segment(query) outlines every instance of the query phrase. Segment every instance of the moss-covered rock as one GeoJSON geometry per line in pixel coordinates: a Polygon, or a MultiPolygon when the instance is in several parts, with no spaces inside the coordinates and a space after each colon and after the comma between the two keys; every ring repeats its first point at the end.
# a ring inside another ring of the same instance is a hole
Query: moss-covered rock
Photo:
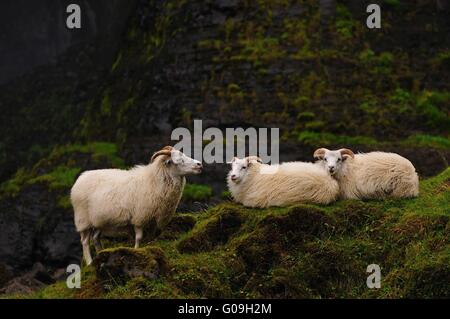
{"type": "Polygon", "coordinates": [[[243,221],[243,217],[237,209],[224,209],[224,210],[214,215],[209,219],[203,222],[202,227],[197,231],[193,231],[190,235],[179,242],[178,246],[179,252],[195,252],[208,251],[215,248],[216,246],[226,244],[230,237],[238,231],[243,221]]]}
{"type": "Polygon", "coordinates": [[[151,246],[139,249],[125,248],[106,249],[101,251],[96,257],[93,262],[97,278],[101,280],[104,286],[112,283],[117,284],[123,283],[132,278],[141,277],[148,279],[158,279],[167,269],[167,262],[163,252],[160,248],[151,246]]]}
{"type": "Polygon", "coordinates": [[[247,268],[247,272],[264,272],[271,268],[286,252],[290,252],[297,249],[306,241],[316,238],[322,238],[333,233],[334,229],[334,221],[321,209],[311,206],[296,206],[289,209],[283,214],[270,214],[261,220],[256,226],[255,230],[247,236],[243,238],[236,248],[236,253],[244,262],[247,268]]]}
{"type": "Polygon", "coordinates": [[[161,234],[158,237],[158,239],[164,239],[173,240],[177,238],[183,234],[191,230],[195,226],[196,222],[196,218],[192,216],[188,215],[184,215],[180,214],[173,217],[167,226],[163,229],[161,234]]]}

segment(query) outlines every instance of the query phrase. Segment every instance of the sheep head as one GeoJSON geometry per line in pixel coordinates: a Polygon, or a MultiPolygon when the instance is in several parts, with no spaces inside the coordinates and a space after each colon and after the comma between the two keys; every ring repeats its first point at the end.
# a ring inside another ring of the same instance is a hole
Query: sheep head
{"type": "Polygon", "coordinates": [[[250,156],[245,158],[241,159],[234,157],[230,163],[232,167],[228,175],[228,177],[231,182],[236,183],[236,184],[240,182],[244,179],[248,172],[248,168],[257,163],[262,163],[262,159],[256,156],[250,156]]]}
{"type": "Polygon", "coordinates": [[[320,160],[323,166],[328,170],[331,175],[334,175],[341,170],[343,163],[349,158],[354,158],[354,153],[350,149],[344,148],[337,150],[331,151],[325,148],[320,148],[315,151],[313,156],[316,160],[320,160]]]}
{"type": "Polygon", "coordinates": [[[152,164],[156,158],[160,156],[165,156],[164,161],[165,166],[170,170],[173,175],[179,176],[183,176],[191,174],[200,174],[203,168],[201,162],[198,161],[189,157],[182,152],[170,146],[167,146],[158,151],[154,153],[151,159],[152,164]]]}

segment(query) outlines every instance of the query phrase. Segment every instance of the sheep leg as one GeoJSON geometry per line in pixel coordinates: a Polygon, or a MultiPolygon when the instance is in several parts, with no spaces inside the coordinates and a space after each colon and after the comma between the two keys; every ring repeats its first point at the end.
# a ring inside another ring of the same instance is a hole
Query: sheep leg
{"type": "Polygon", "coordinates": [[[100,238],[101,232],[100,230],[95,230],[93,237],[94,244],[96,252],[98,252],[103,249],[100,238]]]}
{"type": "Polygon", "coordinates": [[[90,252],[89,244],[91,232],[88,228],[87,230],[80,231],[81,242],[83,250],[83,256],[85,260],[87,265],[90,265],[92,262],[92,258],[90,252]]]}
{"type": "Polygon", "coordinates": [[[143,236],[143,228],[141,227],[136,226],[134,227],[135,235],[135,248],[139,248],[140,242],[143,236]]]}

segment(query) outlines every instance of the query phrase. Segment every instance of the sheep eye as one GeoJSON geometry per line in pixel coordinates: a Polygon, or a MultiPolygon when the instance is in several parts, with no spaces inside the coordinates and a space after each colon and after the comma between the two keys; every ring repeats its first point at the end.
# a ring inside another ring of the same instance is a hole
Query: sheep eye
{"type": "Polygon", "coordinates": [[[245,166],[243,167],[242,168],[242,169],[246,169],[248,167],[245,166]]]}
{"type": "Polygon", "coordinates": [[[324,161],[327,162],[327,160],[328,159],[324,158],[324,161]]]}
{"type": "Polygon", "coordinates": [[[338,160],[338,162],[341,161],[341,158],[338,158],[337,162],[338,160]]]}

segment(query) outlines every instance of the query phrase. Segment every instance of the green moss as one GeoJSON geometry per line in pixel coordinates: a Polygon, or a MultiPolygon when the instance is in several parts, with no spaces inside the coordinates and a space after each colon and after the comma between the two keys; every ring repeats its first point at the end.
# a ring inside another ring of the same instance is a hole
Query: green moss
{"type": "MultiPolygon", "coordinates": [[[[322,133],[310,131],[303,131],[298,134],[298,141],[308,145],[316,147],[320,146],[347,145],[363,145],[375,147],[380,147],[384,145],[397,144],[407,147],[427,147],[439,149],[450,149],[450,141],[448,138],[441,136],[426,135],[420,134],[411,135],[405,139],[398,141],[379,141],[371,137],[365,136],[354,136],[338,135],[331,133],[322,132],[322,133]]],[[[361,106],[365,108],[370,106],[361,106]]]]}
{"type": "Polygon", "coordinates": [[[62,195],[64,196],[60,196],[60,199],[59,197],[57,205],[62,208],[67,210],[71,208],[71,204],[70,197],[67,195],[62,195]]]}
{"type": "Polygon", "coordinates": [[[163,251],[159,247],[148,246],[144,248],[135,249],[123,247],[105,249],[99,252],[93,263],[95,270],[96,277],[101,281],[105,290],[113,290],[115,286],[120,286],[131,279],[141,277],[146,278],[150,280],[159,278],[167,272],[167,261],[163,251]]]}
{"type": "MultiPolygon", "coordinates": [[[[44,159],[41,163],[44,161],[49,161],[56,160],[65,156],[73,154],[80,153],[91,154],[94,159],[98,161],[103,158],[110,162],[114,167],[123,168],[124,164],[123,160],[118,155],[118,149],[116,144],[105,142],[93,142],[86,144],[69,144],[55,147],[48,157],[48,159],[44,159]]],[[[36,164],[39,165],[40,163],[36,164]]]]}
{"type": "Polygon", "coordinates": [[[158,239],[165,239],[163,240],[172,239],[176,239],[190,230],[194,227],[197,221],[195,217],[187,214],[177,214],[169,223],[163,230],[161,234],[158,237],[158,239]]]}
{"type": "Polygon", "coordinates": [[[221,198],[225,200],[231,199],[232,195],[231,196],[231,192],[227,191],[223,191],[221,194],[221,198]]]}
{"type": "Polygon", "coordinates": [[[404,141],[405,145],[417,146],[430,147],[445,149],[450,149],[450,139],[445,137],[439,136],[426,135],[422,134],[416,134],[418,135],[413,135],[409,137],[404,141]]]}
{"type": "Polygon", "coordinates": [[[120,52],[117,57],[111,68],[111,71],[115,71],[120,63],[122,59],[122,53],[120,52]]]}
{"type": "MultiPolygon", "coordinates": [[[[90,156],[94,162],[103,165],[110,165],[113,167],[124,167],[124,162],[117,154],[117,147],[115,144],[100,142],[94,142],[87,144],[71,144],[55,147],[48,156],[37,163],[30,169],[24,168],[20,168],[12,178],[4,182],[0,187],[0,194],[15,195],[19,192],[24,185],[29,185],[37,183],[45,183],[52,191],[68,189],[72,186],[77,176],[81,171],[78,161],[79,154],[84,154],[90,156]]],[[[61,197],[59,202],[61,207],[69,207],[67,200],[61,197]]]]}
{"type": "Polygon", "coordinates": [[[111,107],[111,103],[109,93],[110,92],[106,91],[102,99],[100,109],[102,115],[107,115],[107,116],[111,115],[111,111],[112,111],[111,107]]]}
{"type": "Polygon", "coordinates": [[[417,98],[417,107],[418,111],[426,117],[429,126],[434,127],[440,128],[444,129],[450,127],[450,118],[447,111],[446,113],[447,108],[450,103],[450,92],[435,92],[425,91],[417,98]]]}
{"type": "Polygon", "coordinates": [[[238,231],[242,223],[242,217],[236,209],[229,209],[223,212],[222,211],[201,223],[201,228],[180,241],[177,248],[182,252],[190,252],[209,251],[218,245],[222,245],[226,243],[232,235],[238,231]]]}
{"type": "Polygon", "coordinates": [[[186,184],[184,189],[182,198],[183,200],[192,201],[197,201],[206,200],[212,197],[212,189],[211,187],[207,185],[197,184],[186,184]]]}
{"type": "Polygon", "coordinates": [[[372,145],[376,144],[378,142],[376,140],[370,137],[360,136],[353,137],[349,136],[335,135],[331,133],[320,133],[309,131],[303,131],[298,135],[298,140],[306,144],[315,146],[322,145],[336,145],[338,144],[347,145],[351,144],[372,145]]]}
{"type": "Polygon", "coordinates": [[[399,7],[401,4],[400,0],[383,0],[383,4],[384,3],[390,6],[395,7],[399,7]]]}
{"type": "Polygon", "coordinates": [[[348,9],[344,5],[340,4],[338,4],[336,8],[336,19],[335,26],[337,33],[341,36],[343,40],[347,40],[352,38],[353,37],[354,27],[354,22],[352,16],[352,15],[348,9]]]}
{"type": "Polygon", "coordinates": [[[75,180],[75,178],[81,170],[80,168],[70,168],[63,166],[59,166],[50,173],[38,176],[27,181],[27,184],[32,184],[40,182],[46,182],[49,186],[51,190],[54,190],[68,188],[72,186],[75,180]]]}
{"type": "Polygon", "coordinates": [[[450,50],[447,49],[447,50],[438,53],[431,61],[431,63],[435,68],[443,66],[446,64],[448,64],[450,61],[450,50]]]}
{"type": "Polygon", "coordinates": [[[7,194],[12,194],[12,195],[16,194],[20,191],[21,187],[29,178],[29,173],[26,169],[22,168],[20,168],[15,174],[12,178],[6,181],[0,185],[0,193],[7,194]]]}

